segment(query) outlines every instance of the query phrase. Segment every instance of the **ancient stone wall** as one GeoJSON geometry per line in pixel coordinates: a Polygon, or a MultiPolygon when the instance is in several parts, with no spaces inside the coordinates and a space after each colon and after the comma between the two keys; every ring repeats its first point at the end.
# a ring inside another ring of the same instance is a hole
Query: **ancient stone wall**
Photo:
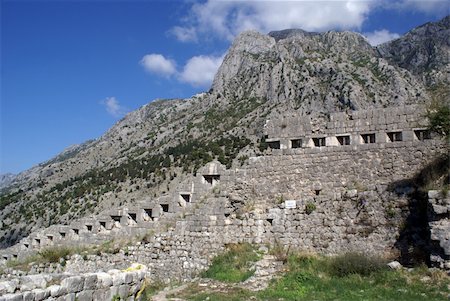
{"type": "Polygon", "coordinates": [[[448,270],[450,270],[450,194],[446,191],[440,191],[432,190],[428,192],[429,201],[428,208],[428,216],[430,232],[430,238],[435,247],[430,257],[430,260],[434,266],[448,270]]]}
{"type": "Polygon", "coordinates": [[[378,148],[383,148],[385,143],[404,141],[426,140],[431,138],[431,134],[426,129],[427,123],[425,107],[417,105],[382,109],[381,108],[368,110],[332,113],[328,116],[313,119],[309,116],[286,116],[279,120],[268,120],[265,125],[264,132],[270,147],[278,149],[324,147],[331,147],[348,145],[371,144],[378,144],[378,148]]]}
{"type": "Polygon", "coordinates": [[[139,292],[144,286],[146,271],[146,267],[142,265],[136,264],[127,270],[123,271],[115,270],[111,270],[107,272],[87,273],[74,276],[64,275],[51,275],[47,274],[26,276],[8,281],[0,282],[0,301],[45,300],[62,300],[96,301],[115,300],[115,298],[122,300],[135,300],[139,292]]]}
{"type": "Polygon", "coordinates": [[[368,253],[384,254],[392,252],[401,235],[402,225],[409,213],[407,193],[414,187],[408,186],[412,178],[436,158],[446,153],[444,142],[431,136],[424,128],[423,110],[415,106],[403,108],[332,114],[328,120],[317,124],[293,117],[266,124],[267,142],[280,141],[280,148],[268,149],[264,156],[250,158],[244,167],[227,170],[219,162],[212,162],[197,171],[197,176],[182,183],[172,194],[153,200],[143,200],[134,207],[111,210],[91,219],[79,221],[68,226],[56,226],[37,235],[39,242],[33,242],[33,236],[4,252],[5,260],[26,255],[25,243],[34,250],[50,245],[88,242],[95,243],[125,235],[130,236],[150,229],[155,230],[151,240],[129,247],[127,253],[90,255],[87,260],[76,258],[68,260],[63,270],[72,272],[95,271],[103,268],[124,267],[132,262],[142,262],[149,267],[148,274],[154,279],[189,279],[207,267],[212,257],[223,249],[226,244],[244,242],[260,244],[277,244],[288,249],[310,250],[327,254],[334,254],[350,250],[368,253]],[[48,239],[49,232],[59,234],[58,239],[48,239]],[[374,140],[362,138],[365,134],[376,135],[374,140]],[[69,229],[68,234],[61,238],[61,229],[69,229]],[[343,135],[351,140],[337,139],[343,135]],[[299,138],[303,143],[292,143],[299,138]],[[326,140],[318,143],[314,138],[326,140]],[[79,233],[71,233],[77,228],[79,233]]]}

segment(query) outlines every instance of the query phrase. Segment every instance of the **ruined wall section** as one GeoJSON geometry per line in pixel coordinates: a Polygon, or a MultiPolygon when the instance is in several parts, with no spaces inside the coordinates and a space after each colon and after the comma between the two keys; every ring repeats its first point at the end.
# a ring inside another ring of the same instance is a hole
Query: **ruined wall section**
{"type": "Polygon", "coordinates": [[[212,258],[228,244],[244,242],[259,244],[277,244],[286,248],[312,251],[327,254],[334,254],[351,250],[380,255],[395,255],[394,246],[400,236],[402,223],[409,212],[409,197],[390,188],[390,184],[410,178],[443,151],[443,144],[435,139],[410,145],[398,145],[381,150],[370,148],[345,155],[340,151],[315,152],[308,150],[302,154],[265,156],[252,160],[246,169],[228,171],[220,176],[220,181],[196,202],[193,211],[178,221],[173,229],[155,235],[150,242],[140,244],[128,249],[129,254],[104,255],[93,257],[89,262],[67,261],[67,269],[74,271],[79,268],[93,270],[120,262],[136,261],[148,264],[151,277],[165,280],[172,279],[189,279],[205,269],[212,258]],[[350,171],[358,181],[357,185],[346,179],[350,171]],[[318,170],[305,172],[305,164],[318,170]],[[315,186],[316,181],[322,182],[322,187],[315,186]],[[379,158],[392,158],[388,162],[379,158]]]}
{"type": "Polygon", "coordinates": [[[432,190],[428,192],[428,217],[430,232],[430,238],[435,248],[430,256],[430,260],[433,265],[442,269],[450,270],[450,193],[447,191],[442,191],[432,190]]]}
{"type": "Polygon", "coordinates": [[[432,138],[430,133],[426,130],[427,123],[425,107],[418,105],[411,105],[402,107],[379,108],[367,110],[331,113],[326,116],[286,116],[278,120],[267,120],[264,130],[266,140],[272,148],[289,149],[321,147],[329,147],[366,144],[378,144],[379,148],[385,147],[381,144],[399,141],[412,141],[432,138]]]}
{"type": "Polygon", "coordinates": [[[71,300],[100,301],[121,299],[119,300],[135,300],[141,290],[145,285],[145,278],[147,269],[144,265],[135,264],[127,270],[123,271],[117,270],[111,270],[107,272],[87,273],[72,275],[63,274],[59,275],[38,275],[26,276],[7,281],[0,281],[0,301],[33,300],[55,300],[60,301],[71,300]]]}
{"type": "MultiPolygon", "coordinates": [[[[212,162],[197,171],[197,176],[181,184],[176,192],[153,201],[144,201],[134,209],[124,208],[105,216],[94,217],[95,222],[112,233],[129,233],[140,223],[150,222],[129,214],[137,214],[137,210],[152,209],[156,213],[151,222],[158,224],[170,220],[169,227],[159,227],[149,242],[130,247],[127,253],[91,255],[87,260],[69,259],[64,270],[74,272],[89,271],[125,265],[132,261],[148,264],[150,277],[162,279],[189,279],[205,269],[213,256],[219,252],[229,243],[246,242],[260,244],[278,244],[284,247],[333,254],[349,250],[380,254],[391,253],[401,231],[401,225],[409,212],[407,196],[401,191],[395,191],[396,183],[411,179],[438,156],[446,153],[445,142],[434,138],[426,130],[422,112],[416,106],[396,109],[374,110],[366,112],[343,113],[330,116],[330,120],[317,123],[293,117],[296,122],[266,124],[267,141],[280,141],[279,149],[268,149],[264,156],[250,158],[244,167],[227,170],[219,162],[212,162]],[[317,144],[313,141],[315,133],[320,133],[325,140],[325,145],[317,144]],[[340,143],[337,138],[342,134],[350,134],[350,144],[340,143]],[[292,139],[309,139],[311,143],[292,145],[292,139]],[[365,141],[361,136],[367,134],[375,134],[375,141],[365,141]],[[382,113],[385,121],[375,121],[375,112],[382,113]],[[389,134],[394,130],[402,134],[392,139],[389,134]],[[367,119],[375,124],[364,125],[367,119]],[[289,141],[283,148],[282,139],[289,141]],[[101,224],[104,217],[108,225],[101,224]],[[338,141],[335,145],[326,141],[338,141]]],[[[80,225],[88,226],[86,220],[80,225]]]]}

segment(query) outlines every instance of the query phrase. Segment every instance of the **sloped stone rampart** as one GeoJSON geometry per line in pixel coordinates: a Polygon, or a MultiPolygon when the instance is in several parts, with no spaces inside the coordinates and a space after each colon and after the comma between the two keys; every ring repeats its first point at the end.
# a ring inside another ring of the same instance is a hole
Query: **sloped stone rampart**
{"type": "MultiPolygon", "coordinates": [[[[124,234],[129,236],[142,230],[155,229],[154,235],[149,243],[141,243],[128,248],[127,253],[92,255],[86,260],[81,261],[75,258],[68,260],[64,270],[76,273],[124,266],[135,260],[148,265],[150,276],[166,280],[191,278],[207,267],[209,260],[229,243],[249,242],[259,244],[279,244],[283,247],[333,254],[350,250],[376,254],[392,252],[401,232],[401,225],[409,213],[407,194],[412,187],[398,183],[408,183],[424,168],[438,157],[446,153],[445,143],[438,139],[430,139],[424,128],[423,112],[414,107],[361,112],[351,114],[340,113],[330,116],[330,122],[337,125],[323,125],[316,130],[317,125],[309,123],[309,131],[290,132],[279,136],[288,141],[292,138],[310,139],[322,129],[331,130],[326,138],[335,142],[336,136],[351,132],[350,145],[327,144],[320,147],[310,143],[304,147],[294,148],[289,144],[284,148],[267,150],[264,156],[249,158],[248,163],[241,168],[226,169],[219,162],[212,162],[197,171],[197,175],[190,180],[180,185],[178,191],[158,199],[139,202],[134,208],[118,208],[87,221],[81,220],[68,227],[81,229],[75,243],[90,242],[89,237],[94,237],[96,242],[124,234]],[[377,140],[373,143],[365,143],[360,136],[367,128],[349,124],[377,118],[376,112],[383,112],[384,119],[368,129],[375,132],[377,140]],[[388,140],[391,129],[403,133],[400,140],[388,140]],[[88,224],[99,231],[94,233],[85,228],[88,224]],[[153,210],[150,217],[146,212],[147,208],[153,210]]],[[[282,127],[282,120],[277,128],[265,127],[269,140],[278,139],[274,133],[293,130],[292,123],[282,127]]],[[[44,242],[52,246],[56,241],[41,240],[40,245],[44,242]]],[[[72,241],[70,235],[59,242],[72,241]]]]}

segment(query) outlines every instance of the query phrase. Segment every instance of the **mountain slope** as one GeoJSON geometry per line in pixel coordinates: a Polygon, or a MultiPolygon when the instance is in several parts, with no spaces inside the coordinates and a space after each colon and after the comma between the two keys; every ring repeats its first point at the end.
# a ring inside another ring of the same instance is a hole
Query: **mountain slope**
{"type": "Polygon", "coordinates": [[[450,15],[437,22],[425,24],[414,29],[398,39],[379,45],[376,49],[380,56],[386,59],[391,63],[402,68],[406,69],[415,75],[420,79],[429,87],[444,83],[448,85],[450,82],[449,74],[450,70],[450,15]]]}
{"type": "MultiPolygon", "coordinates": [[[[18,175],[12,184],[2,190],[0,198],[0,246],[8,246],[35,229],[57,223],[63,223],[108,208],[150,197],[158,196],[172,190],[187,175],[213,159],[217,159],[229,168],[241,164],[247,156],[261,154],[259,142],[266,119],[275,120],[287,114],[309,114],[312,119],[327,118],[330,112],[428,102],[431,98],[429,86],[425,84],[418,69],[406,60],[389,56],[396,42],[372,48],[361,35],[349,32],[308,33],[301,30],[284,30],[265,35],[252,31],[243,33],[236,38],[216,75],[210,92],[197,95],[192,98],[154,101],[127,115],[99,138],[71,148],[52,159],[18,175]]],[[[408,37],[418,30],[426,32],[428,27],[444,28],[437,34],[422,37],[440,46],[441,32],[448,30],[448,17],[442,21],[444,26],[429,23],[405,35],[403,44],[408,44],[408,37]]],[[[439,59],[433,59],[435,73],[447,71],[448,63],[439,59]]],[[[448,48],[438,46],[438,58],[450,52],[448,48]]],[[[410,43],[411,48],[422,43],[410,43]]]]}

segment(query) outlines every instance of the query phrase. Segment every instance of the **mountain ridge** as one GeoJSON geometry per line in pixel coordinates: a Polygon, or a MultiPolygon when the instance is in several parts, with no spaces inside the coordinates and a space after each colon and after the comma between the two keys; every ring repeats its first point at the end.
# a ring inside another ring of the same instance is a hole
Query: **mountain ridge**
{"type": "MultiPolygon", "coordinates": [[[[160,195],[173,189],[185,176],[211,160],[217,159],[229,168],[239,166],[245,157],[263,154],[259,147],[266,119],[276,119],[286,114],[310,115],[312,119],[328,119],[331,112],[348,111],[376,107],[400,106],[406,104],[426,104],[432,100],[432,87],[448,85],[448,78],[442,76],[450,66],[443,56],[450,53],[449,48],[444,47],[427,58],[435,63],[428,79],[415,75],[415,67],[403,68],[399,58],[379,53],[390,53],[412,39],[407,34],[402,38],[383,44],[379,48],[370,46],[360,34],[346,32],[310,33],[286,30],[265,35],[252,31],[243,33],[236,38],[217,73],[210,91],[185,99],[161,100],[150,103],[128,114],[99,138],[82,144],[20,174],[10,186],[3,189],[0,198],[0,246],[8,246],[35,229],[57,223],[62,223],[128,202],[132,202],[149,195],[160,195]]],[[[431,38],[426,35],[427,31],[419,31],[412,35],[419,48],[431,38]]],[[[441,21],[422,25],[448,31],[448,16],[441,21]]],[[[441,36],[437,35],[436,45],[442,45],[441,36]]]]}

